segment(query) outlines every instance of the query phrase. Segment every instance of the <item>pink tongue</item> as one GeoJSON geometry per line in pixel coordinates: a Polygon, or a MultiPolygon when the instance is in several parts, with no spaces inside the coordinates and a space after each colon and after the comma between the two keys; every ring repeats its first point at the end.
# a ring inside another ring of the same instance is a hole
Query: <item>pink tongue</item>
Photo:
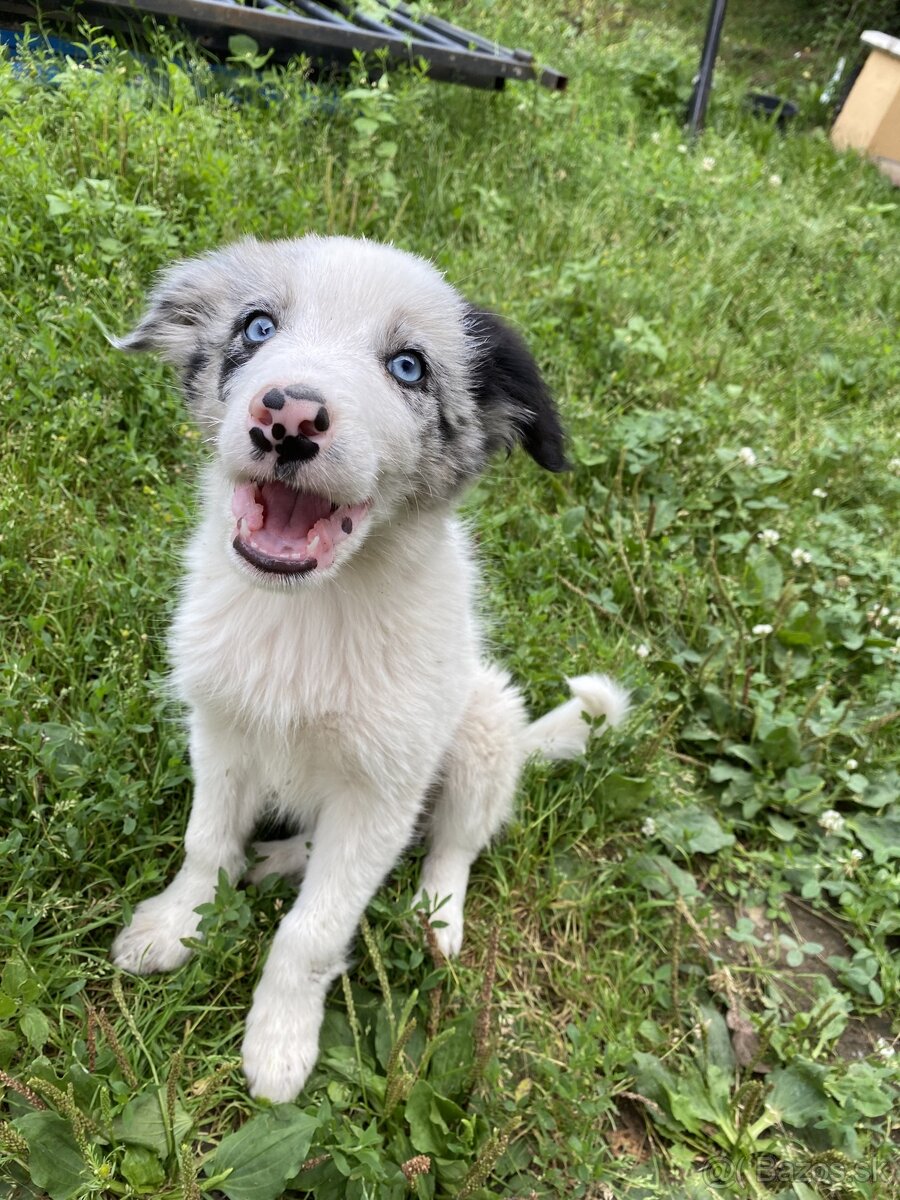
{"type": "Polygon", "coordinates": [[[301,494],[279,482],[267,482],[261,487],[262,499],[266,515],[265,522],[266,529],[274,535],[284,535],[288,540],[303,538],[319,518],[328,516],[331,506],[327,498],[301,494]]]}
{"type": "Polygon", "coordinates": [[[256,547],[273,556],[301,556],[306,553],[307,538],[316,522],[329,516],[331,504],[327,498],[301,494],[279,482],[267,482],[260,486],[252,483],[240,484],[235,489],[232,500],[232,513],[239,527],[244,519],[256,547]]]}

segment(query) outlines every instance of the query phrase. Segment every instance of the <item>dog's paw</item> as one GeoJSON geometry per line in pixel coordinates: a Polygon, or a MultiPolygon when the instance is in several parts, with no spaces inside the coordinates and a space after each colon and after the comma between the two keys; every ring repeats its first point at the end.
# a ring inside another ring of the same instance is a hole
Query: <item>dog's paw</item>
{"type": "Polygon", "coordinates": [[[264,979],[258,989],[249,1015],[242,1049],[243,1067],[251,1095],[256,1098],[265,1098],[275,1103],[293,1101],[302,1089],[312,1070],[318,1056],[318,1039],[323,1013],[322,1001],[316,996],[310,997],[302,993],[288,993],[266,988],[264,979]]]}
{"type": "Polygon", "coordinates": [[[458,905],[458,912],[451,904],[447,904],[435,914],[432,923],[443,923],[442,927],[434,926],[434,932],[438,948],[445,958],[452,958],[457,956],[462,948],[464,932],[464,923],[462,905],[458,905]]]}
{"type": "Polygon", "coordinates": [[[432,927],[438,949],[445,958],[457,957],[462,947],[464,931],[463,898],[458,899],[455,893],[442,898],[439,891],[430,891],[423,886],[417,894],[413,906],[421,909],[425,912],[432,927]]]}
{"type": "Polygon", "coordinates": [[[181,943],[183,938],[196,936],[199,917],[194,912],[172,904],[163,894],[143,902],[137,906],[131,923],[118,934],[112,946],[112,958],[115,965],[128,972],[143,975],[174,970],[185,963],[193,951],[181,943]]]}
{"type": "Polygon", "coordinates": [[[274,841],[253,843],[253,851],[261,861],[257,862],[245,872],[245,881],[257,884],[271,874],[279,875],[291,881],[299,881],[303,874],[309,857],[309,839],[305,833],[288,838],[274,841]]]}

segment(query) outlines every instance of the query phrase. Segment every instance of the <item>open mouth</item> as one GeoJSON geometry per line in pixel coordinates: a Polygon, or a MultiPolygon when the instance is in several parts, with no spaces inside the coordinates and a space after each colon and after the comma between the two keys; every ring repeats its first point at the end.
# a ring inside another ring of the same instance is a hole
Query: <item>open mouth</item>
{"type": "Polygon", "coordinates": [[[260,571],[281,575],[297,575],[326,570],[333,565],[338,547],[352,537],[367,514],[370,501],[339,506],[326,497],[297,491],[280,482],[251,482],[238,483],[235,488],[231,506],[236,525],[233,547],[236,552],[260,571]]]}

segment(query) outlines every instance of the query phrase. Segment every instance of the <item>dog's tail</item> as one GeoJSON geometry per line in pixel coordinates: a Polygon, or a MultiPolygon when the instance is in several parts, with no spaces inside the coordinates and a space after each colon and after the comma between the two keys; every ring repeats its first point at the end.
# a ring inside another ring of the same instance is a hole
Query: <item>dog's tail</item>
{"type": "Polygon", "coordinates": [[[630,707],[630,695],[628,691],[606,675],[588,674],[567,680],[573,698],[531,723],[522,736],[522,745],[528,758],[535,755],[554,760],[572,759],[583,753],[592,732],[592,726],[584,719],[586,715],[591,718],[605,717],[608,725],[617,726],[625,719],[630,707]]]}

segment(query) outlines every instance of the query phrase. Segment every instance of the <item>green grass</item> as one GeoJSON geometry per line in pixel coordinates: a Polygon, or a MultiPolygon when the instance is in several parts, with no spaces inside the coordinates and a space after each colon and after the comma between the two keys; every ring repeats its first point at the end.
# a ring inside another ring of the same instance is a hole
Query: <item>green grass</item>
{"type": "Polygon", "coordinates": [[[158,75],[97,41],[97,67],[66,66],[53,78],[0,61],[0,309],[3,313],[0,562],[4,606],[0,744],[2,1150],[0,1178],[8,1196],[296,1196],[397,1198],[410,1194],[400,1165],[429,1156],[412,1194],[425,1197],[877,1197],[890,1193],[892,1119],[900,1076],[890,1051],[898,999],[898,620],[898,603],[900,197],[869,164],[831,151],[814,95],[832,70],[831,50],[801,12],[776,22],[773,5],[733,5],[707,134],[686,146],[677,108],[694,69],[704,16],[681,4],[664,24],[656,6],[498,3],[441,7],[572,74],[565,96],[515,86],[496,96],[398,76],[349,100],[293,71],[224,96],[201,66],[158,75]],[[175,976],[132,980],[111,969],[108,946],[129,910],[175,871],[191,790],[184,735],[165,693],[165,633],[201,448],[165,370],[112,353],[102,334],[127,328],[155,271],[168,261],[245,233],[277,237],[311,230],[385,238],[433,258],[470,298],[500,310],[527,334],[559,398],[572,436],[574,472],[550,479],[521,456],[498,462],[464,505],[480,543],[491,642],[540,709],[560,699],[562,675],[604,668],[634,686],[639,707],[627,728],[598,738],[583,763],[529,770],[513,827],[473,871],[462,960],[435,966],[409,908],[417,850],[376,897],[348,979],[331,993],[319,1067],[297,1104],[272,1110],[247,1100],[239,1070],[240,1027],[268,942],[291,893],[284,884],[221,890],[194,960],[175,976]],[[748,81],[801,99],[801,117],[786,137],[750,119],[741,102],[748,81]]]}

